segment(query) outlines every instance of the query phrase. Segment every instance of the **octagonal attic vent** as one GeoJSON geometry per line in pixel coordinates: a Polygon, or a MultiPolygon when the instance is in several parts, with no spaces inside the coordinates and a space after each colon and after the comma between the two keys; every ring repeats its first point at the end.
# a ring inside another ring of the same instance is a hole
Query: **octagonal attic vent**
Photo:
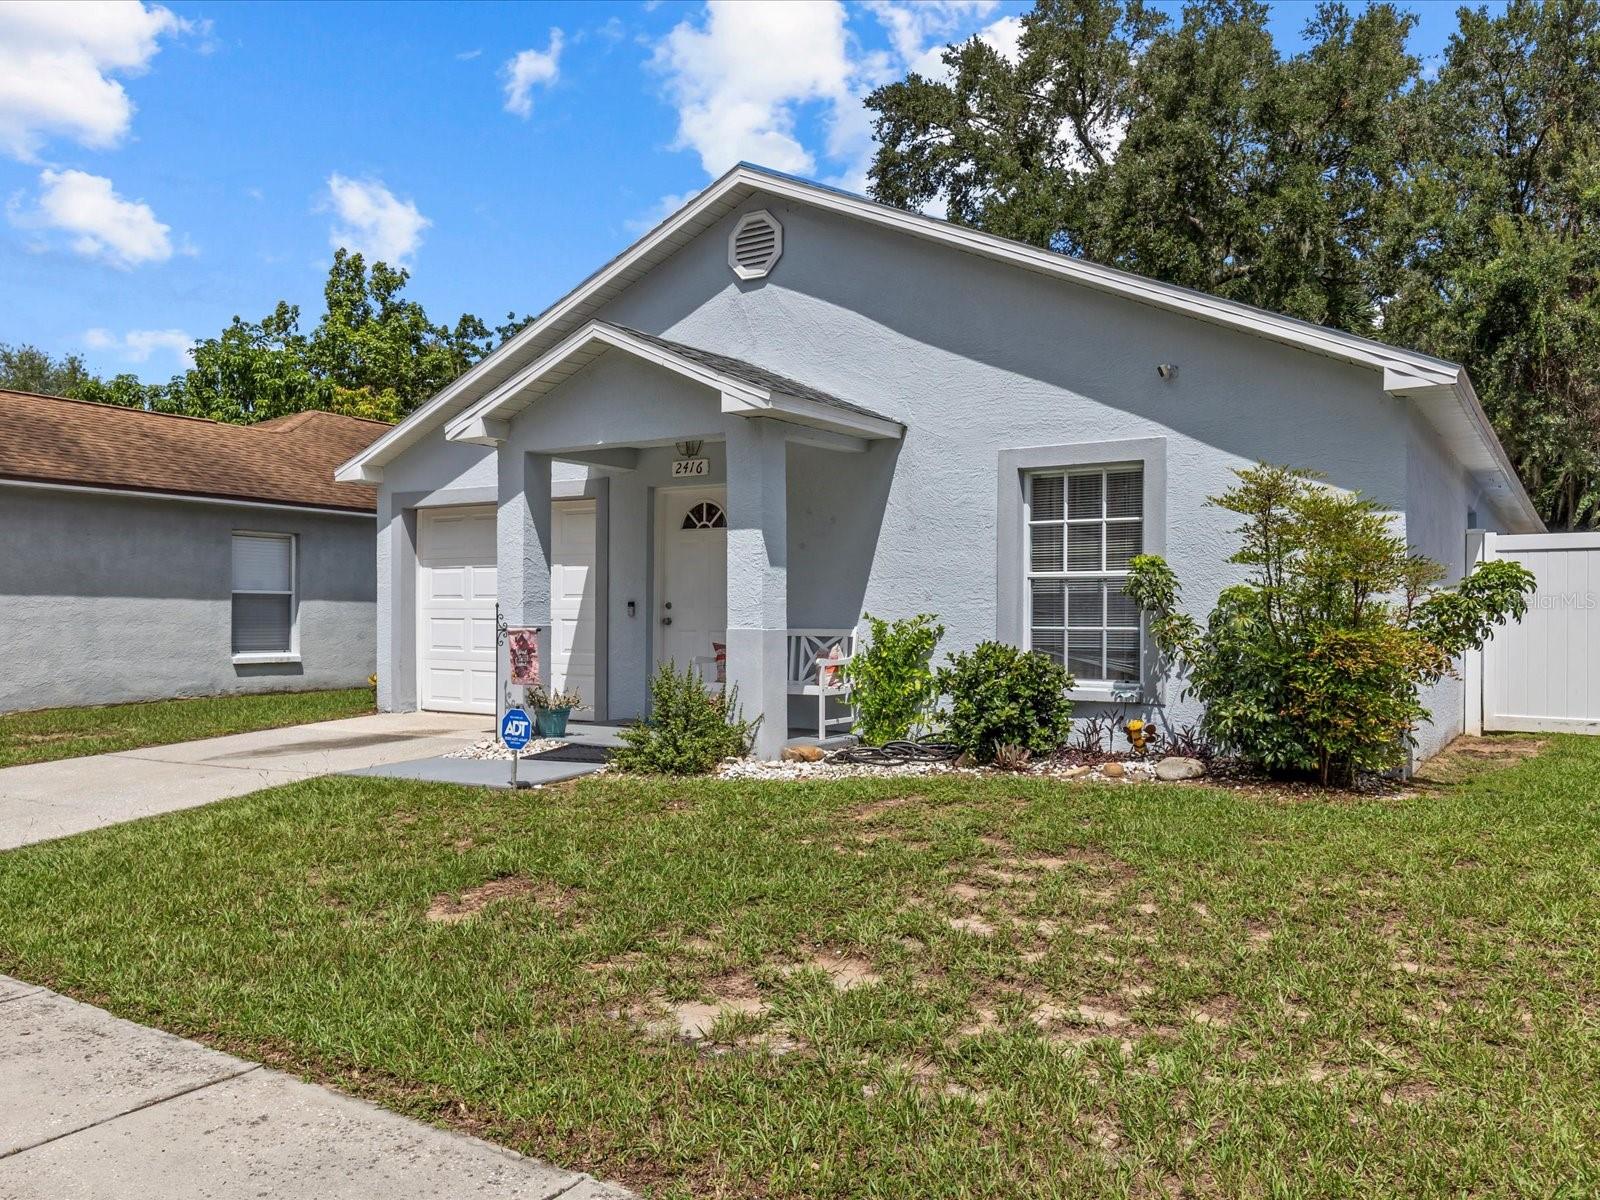
{"type": "Polygon", "coordinates": [[[729,265],[738,277],[745,280],[761,278],[768,274],[782,254],[782,227],[771,214],[763,209],[747,214],[740,218],[730,235],[729,246],[729,265]]]}

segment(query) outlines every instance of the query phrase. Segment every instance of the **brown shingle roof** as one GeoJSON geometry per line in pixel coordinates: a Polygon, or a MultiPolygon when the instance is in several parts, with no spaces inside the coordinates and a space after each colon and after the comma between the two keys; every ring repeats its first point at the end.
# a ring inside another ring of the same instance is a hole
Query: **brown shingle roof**
{"type": "Polygon", "coordinates": [[[388,430],[388,424],[319,411],[302,412],[250,425],[240,425],[0,389],[0,477],[124,490],[151,491],[375,512],[375,490],[370,486],[334,482],[333,469],[388,430]]]}

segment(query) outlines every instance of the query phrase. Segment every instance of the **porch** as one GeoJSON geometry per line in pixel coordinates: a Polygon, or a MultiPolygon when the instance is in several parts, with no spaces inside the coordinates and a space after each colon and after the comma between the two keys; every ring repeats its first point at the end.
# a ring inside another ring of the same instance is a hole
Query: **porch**
{"type": "Polygon", "coordinates": [[[868,410],[746,362],[595,321],[449,426],[448,438],[496,447],[495,549],[499,611],[510,626],[540,628],[540,658],[557,686],[575,674],[591,679],[595,717],[616,720],[646,715],[649,677],[665,662],[737,689],[743,714],[762,718],[755,753],[775,758],[795,729],[816,738],[819,708],[830,701],[815,694],[815,656],[846,638],[857,622],[902,426],[868,410]],[[556,535],[553,508],[574,501],[594,501],[594,550],[587,562],[572,561],[556,535]]]}

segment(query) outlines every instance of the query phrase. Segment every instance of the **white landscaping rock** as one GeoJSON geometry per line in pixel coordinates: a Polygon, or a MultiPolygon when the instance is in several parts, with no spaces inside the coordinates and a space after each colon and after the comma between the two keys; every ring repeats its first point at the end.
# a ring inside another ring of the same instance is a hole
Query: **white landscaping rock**
{"type": "Polygon", "coordinates": [[[1164,758],[1156,764],[1155,774],[1158,779],[1165,781],[1178,781],[1199,778],[1205,775],[1206,769],[1203,763],[1196,758],[1171,756],[1164,758]]]}
{"type": "MultiPolygon", "coordinates": [[[[457,750],[446,753],[443,757],[479,760],[510,760],[514,754],[496,737],[490,736],[457,750]]],[[[564,746],[567,742],[563,739],[542,738],[529,741],[516,757],[526,759],[538,754],[564,746]]]]}
{"type": "Polygon", "coordinates": [[[941,776],[1011,776],[1022,775],[1063,780],[1081,779],[1087,782],[1144,782],[1155,778],[1151,764],[1132,760],[1117,762],[1122,774],[1109,776],[1103,774],[1103,768],[1069,764],[1047,760],[1031,764],[1023,772],[1003,772],[990,767],[958,766],[948,761],[928,761],[886,765],[834,762],[762,761],[750,759],[727,759],[715,772],[719,778],[772,781],[941,776]]]}

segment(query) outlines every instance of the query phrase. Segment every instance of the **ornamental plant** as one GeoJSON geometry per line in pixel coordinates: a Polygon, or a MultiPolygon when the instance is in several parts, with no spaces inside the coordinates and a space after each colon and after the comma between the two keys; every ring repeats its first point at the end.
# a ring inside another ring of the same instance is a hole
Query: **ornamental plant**
{"type": "Polygon", "coordinates": [[[634,723],[618,733],[620,744],[609,762],[616,769],[631,773],[681,776],[710,774],[725,758],[745,756],[750,750],[757,724],[741,718],[736,689],[731,684],[721,693],[710,692],[700,674],[692,668],[679,672],[671,663],[662,665],[651,682],[651,715],[649,720],[634,723]]]}
{"type": "Polygon", "coordinates": [[[1480,564],[1455,588],[1437,588],[1445,570],[1430,559],[1410,554],[1390,515],[1367,498],[1327,486],[1312,472],[1264,464],[1237,472],[1238,485],[1207,503],[1242,516],[1239,550],[1229,560],[1250,567],[1248,582],[1224,590],[1204,626],[1182,611],[1179,581],[1162,557],[1136,556],[1124,589],[1148,615],[1152,636],[1170,665],[1186,677],[1186,692],[1206,705],[1200,732],[1212,745],[1273,773],[1312,773],[1324,784],[1349,784],[1357,773],[1403,767],[1418,725],[1429,718],[1419,692],[1452,671],[1454,658],[1483,644],[1496,626],[1525,612],[1534,577],[1517,563],[1498,561],[1480,564]]]}
{"type": "Polygon", "coordinates": [[[858,647],[844,669],[857,715],[854,730],[867,744],[880,745],[888,741],[909,738],[916,729],[926,725],[939,693],[932,658],[945,629],[931,613],[888,621],[866,615],[871,637],[864,647],[858,647]]]}
{"type": "Polygon", "coordinates": [[[1044,755],[1062,747],[1070,731],[1072,704],[1066,695],[1074,680],[1063,666],[1046,655],[992,641],[979,644],[972,652],[953,654],[937,675],[938,688],[948,699],[945,738],[977,762],[993,762],[1001,747],[1006,747],[1007,759],[1015,760],[1021,752],[1044,755]]]}

